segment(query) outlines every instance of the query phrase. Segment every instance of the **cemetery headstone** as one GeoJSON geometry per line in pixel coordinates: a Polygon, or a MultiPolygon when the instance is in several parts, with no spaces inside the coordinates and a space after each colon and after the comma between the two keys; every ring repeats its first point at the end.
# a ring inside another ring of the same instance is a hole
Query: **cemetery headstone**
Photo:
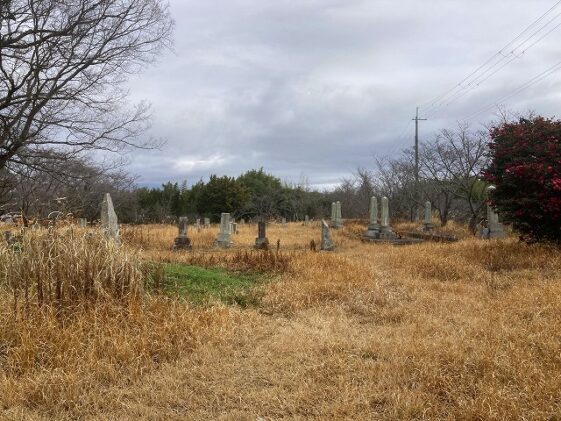
{"type": "Polygon", "coordinates": [[[188,237],[188,217],[180,217],[178,222],[178,226],[179,232],[178,236],[175,238],[173,248],[175,250],[187,250],[192,249],[191,241],[188,237]]]}
{"type": "Polygon", "coordinates": [[[388,198],[384,196],[382,199],[381,227],[380,232],[380,239],[393,239],[397,237],[390,225],[389,212],[389,202],[388,198]]]}
{"type": "Polygon", "coordinates": [[[334,248],[333,242],[332,240],[329,226],[326,221],[322,219],[321,224],[321,240],[320,249],[326,251],[332,251],[334,248]]]}
{"type": "Polygon", "coordinates": [[[87,224],[87,222],[86,218],[79,218],[78,221],[78,226],[81,228],[86,228],[87,224]]]}
{"type": "Polygon", "coordinates": [[[342,202],[338,201],[336,203],[336,211],[335,228],[340,228],[343,226],[342,211],[341,207],[341,203],[342,202]]]}
{"type": "Polygon", "coordinates": [[[269,247],[269,242],[266,236],[266,221],[262,220],[258,222],[258,235],[255,241],[255,248],[259,249],[263,249],[267,250],[269,247]]]}
{"type": "Polygon", "coordinates": [[[286,228],[287,226],[287,221],[285,217],[282,217],[281,222],[283,228],[286,228]]]}
{"type": "Polygon", "coordinates": [[[204,226],[205,228],[209,228],[210,226],[210,218],[206,217],[204,219],[204,226]]]}
{"type": "Polygon", "coordinates": [[[309,216],[307,215],[305,215],[304,226],[309,226],[310,224],[309,216]]]}
{"type": "Polygon", "coordinates": [[[232,247],[233,243],[230,238],[231,233],[230,218],[230,213],[222,213],[221,216],[220,227],[220,231],[216,240],[215,245],[222,248],[227,248],[232,247]]]}
{"type": "Polygon", "coordinates": [[[106,193],[102,202],[101,207],[101,226],[102,230],[107,237],[117,243],[120,243],[120,236],[119,232],[118,219],[114,209],[111,197],[109,193],[106,193]]]}
{"type": "MultiPolygon", "coordinates": [[[[488,239],[495,239],[504,238],[505,234],[503,224],[499,222],[499,216],[497,212],[493,208],[489,203],[487,206],[487,229],[482,230],[482,237],[488,239]]],[[[487,189],[487,193],[488,195],[497,188],[494,186],[489,186],[487,189]]]]}
{"type": "Polygon", "coordinates": [[[426,200],[425,205],[425,209],[423,226],[423,230],[429,232],[433,230],[434,229],[434,225],[432,222],[432,215],[431,202],[426,200]]]}
{"type": "Polygon", "coordinates": [[[366,237],[369,239],[376,239],[380,238],[380,225],[378,222],[378,202],[376,197],[371,197],[370,203],[369,222],[368,228],[364,235],[366,237]]]}

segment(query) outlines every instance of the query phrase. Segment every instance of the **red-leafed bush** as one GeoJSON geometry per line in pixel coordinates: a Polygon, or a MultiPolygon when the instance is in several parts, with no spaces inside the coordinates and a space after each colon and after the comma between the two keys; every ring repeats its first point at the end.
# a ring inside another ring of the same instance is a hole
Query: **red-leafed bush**
{"type": "Polygon", "coordinates": [[[522,234],[522,238],[528,241],[548,241],[561,242],[561,121],[539,117],[528,119],[521,119],[517,122],[506,122],[492,128],[490,132],[491,141],[489,145],[492,159],[490,165],[485,172],[485,179],[497,187],[492,194],[491,202],[499,211],[504,221],[509,222],[522,234]]]}

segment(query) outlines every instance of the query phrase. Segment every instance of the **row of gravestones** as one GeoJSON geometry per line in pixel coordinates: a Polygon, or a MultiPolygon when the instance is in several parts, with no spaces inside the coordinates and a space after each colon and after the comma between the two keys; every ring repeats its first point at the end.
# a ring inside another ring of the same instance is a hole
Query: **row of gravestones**
{"type": "MultiPolygon", "coordinates": [[[[369,224],[364,236],[365,239],[372,239],[391,240],[396,238],[396,234],[393,231],[389,223],[389,201],[387,197],[382,197],[382,207],[381,218],[378,220],[378,201],[376,197],[372,197],[370,201],[369,224]]],[[[480,232],[480,237],[486,239],[504,238],[505,234],[503,226],[499,221],[499,215],[488,203],[487,208],[487,222],[480,232]]],[[[331,209],[331,227],[337,229],[343,226],[341,206],[341,202],[333,202],[331,209]]],[[[430,232],[435,228],[432,222],[432,215],[431,202],[426,200],[425,204],[423,226],[423,231],[430,232]]],[[[496,187],[490,186],[487,190],[487,195],[496,187]]]]}
{"type": "MultiPolygon", "coordinates": [[[[382,198],[381,218],[378,223],[378,202],[376,197],[372,197],[370,203],[370,219],[368,228],[364,235],[365,238],[371,239],[394,240],[396,235],[389,223],[389,201],[387,197],[382,198]]],[[[101,227],[106,236],[120,244],[118,220],[110,194],[106,192],[101,207],[101,227]]],[[[237,233],[237,226],[235,222],[230,220],[230,213],[221,213],[220,231],[215,242],[218,247],[229,248],[233,243],[230,237],[232,233],[237,233]]],[[[504,230],[497,213],[488,204],[487,209],[487,225],[481,233],[482,238],[504,238],[504,230]]],[[[179,220],[179,234],[174,243],[174,249],[183,249],[191,247],[191,242],[187,235],[187,218],[182,216],[179,220]]],[[[322,219],[321,230],[322,228],[321,245],[321,250],[331,250],[333,246],[328,224],[322,219]]],[[[258,223],[258,236],[255,243],[255,248],[268,248],[268,241],[266,234],[266,224],[263,220],[258,223]]],[[[333,202],[332,207],[332,227],[339,228],[343,225],[341,206],[341,202],[333,202]]],[[[433,228],[430,202],[426,201],[425,208],[424,229],[429,231],[433,228]]],[[[80,218],[79,223],[81,227],[86,225],[86,219],[80,218]]],[[[205,217],[204,226],[210,226],[210,220],[205,217]]],[[[306,215],[305,224],[309,224],[309,219],[306,215]]],[[[286,220],[283,220],[283,225],[286,225],[286,220]]]]}

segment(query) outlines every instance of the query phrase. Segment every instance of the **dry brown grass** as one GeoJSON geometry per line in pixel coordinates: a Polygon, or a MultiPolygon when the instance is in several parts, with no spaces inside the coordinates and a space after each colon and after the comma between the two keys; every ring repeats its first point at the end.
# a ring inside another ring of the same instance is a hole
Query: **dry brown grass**
{"type": "MultiPolygon", "coordinates": [[[[272,244],[280,237],[282,247],[290,256],[289,269],[262,287],[261,307],[243,310],[216,305],[191,308],[173,300],[146,298],[140,307],[120,307],[108,304],[83,310],[62,326],[54,313],[39,309],[32,317],[4,324],[0,334],[0,399],[6,418],[77,417],[100,419],[308,419],[559,419],[561,415],[561,259],[559,249],[522,244],[513,239],[486,242],[471,238],[452,244],[428,243],[404,247],[360,243],[355,237],[355,225],[334,234],[336,253],[316,253],[303,250],[312,238],[318,240],[319,228],[291,224],[288,229],[273,226],[269,235],[272,244]]],[[[175,227],[147,227],[158,246],[128,236],[129,248],[137,250],[144,259],[187,261],[188,253],[165,251],[172,245],[175,227]]],[[[217,231],[192,234],[209,239],[200,254],[231,257],[250,249],[256,228],[245,226],[235,239],[237,249],[213,252],[210,245],[217,231]]],[[[0,316],[8,322],[12,314],[4,304],[0,316]]]]}

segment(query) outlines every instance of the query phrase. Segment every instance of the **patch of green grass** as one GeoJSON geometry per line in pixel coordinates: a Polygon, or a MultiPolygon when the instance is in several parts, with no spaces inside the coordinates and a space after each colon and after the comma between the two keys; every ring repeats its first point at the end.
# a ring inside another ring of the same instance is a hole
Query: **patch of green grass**
{"type": "Polygon", "coordinates": [[[177,264],[166,264],[164,267],[165,283],[169,292],[177,292],[180,296],[184,297],[195,304],[202,304],[212,298],[218,299],[228,304],[236,304],[243,307],[254,306],[258,304],[259,298],[253,287],[260,281],[258,275],[252,275],[233,273],[221,268],[204,268],[196,266],[177,264]]]}

